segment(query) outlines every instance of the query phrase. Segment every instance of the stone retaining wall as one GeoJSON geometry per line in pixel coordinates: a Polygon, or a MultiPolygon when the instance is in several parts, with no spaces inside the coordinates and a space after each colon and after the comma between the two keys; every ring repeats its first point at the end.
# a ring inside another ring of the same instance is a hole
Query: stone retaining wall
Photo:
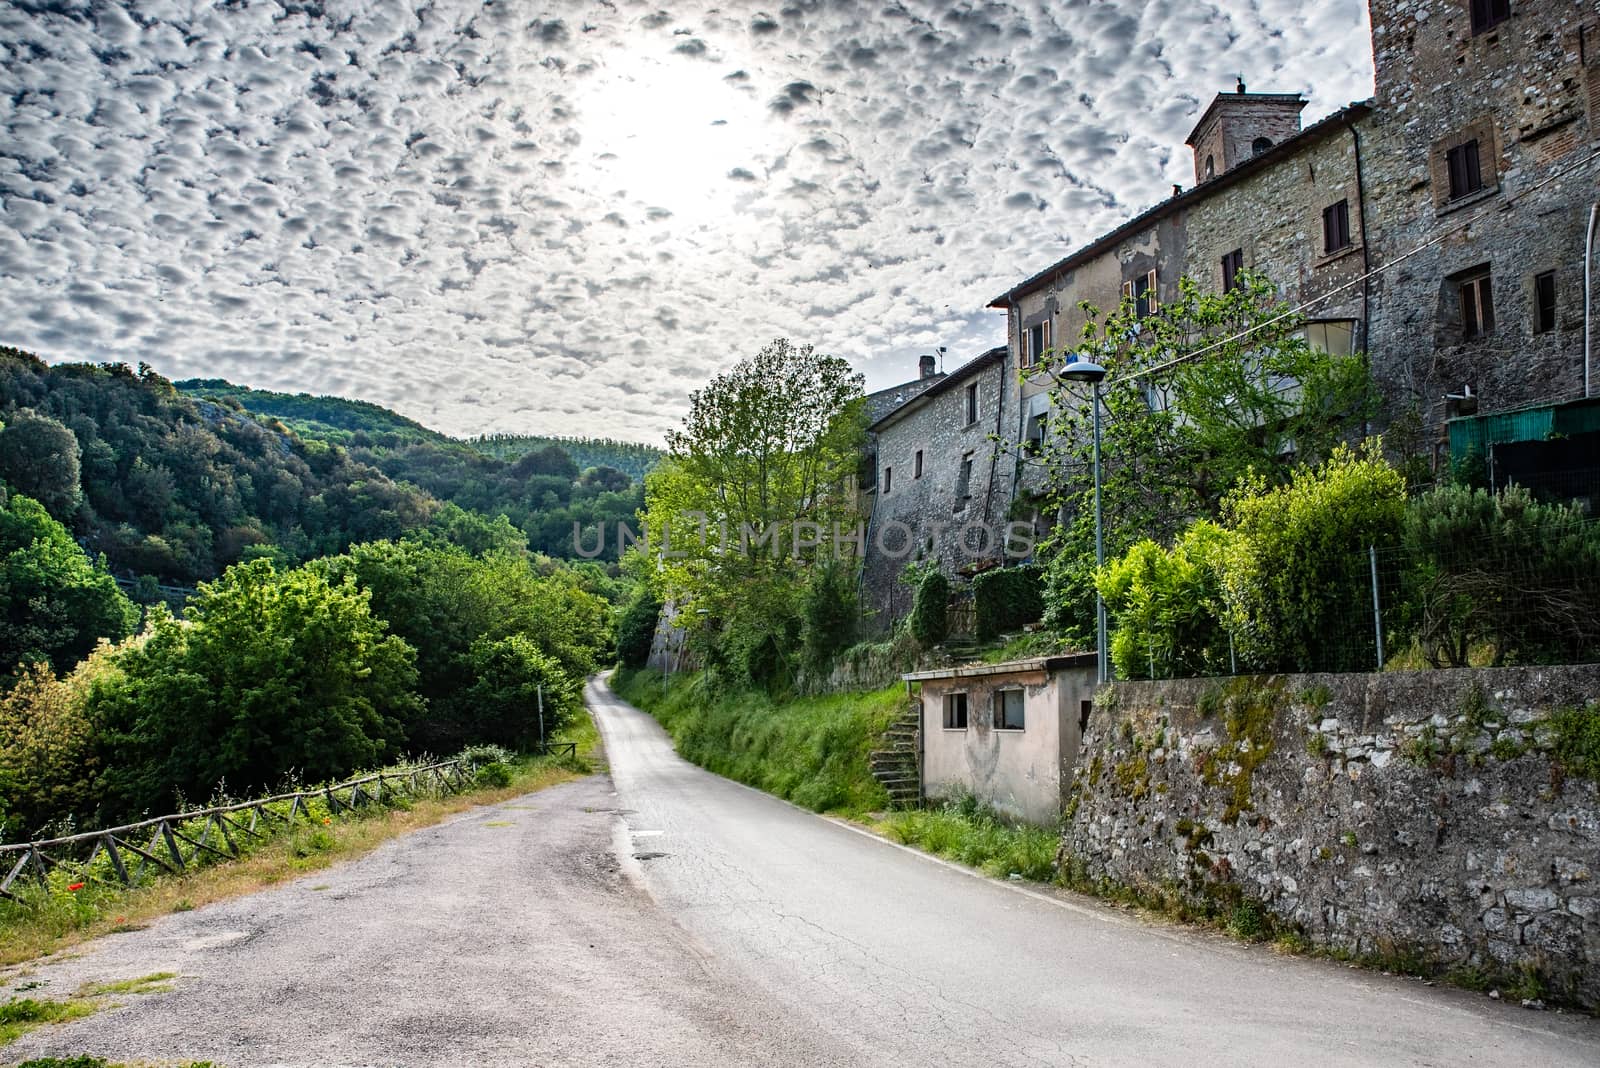
{"type": "Polygon", "coordinates": [[[1320,675],[1119,683],[1102,693],[1075,768],[1063,831],[1063,865],[1092,882],[1156,891],[1206,911],[1258,910],[1272,927],[1297,930],[1316,945],[1393,960],[1475,970],[1488,980],[1535,976],[1550,992],[1591,1007],[1600,1005],[1600,792],[1592,776],[1599,767],[1600,666],[1320,675]]]}

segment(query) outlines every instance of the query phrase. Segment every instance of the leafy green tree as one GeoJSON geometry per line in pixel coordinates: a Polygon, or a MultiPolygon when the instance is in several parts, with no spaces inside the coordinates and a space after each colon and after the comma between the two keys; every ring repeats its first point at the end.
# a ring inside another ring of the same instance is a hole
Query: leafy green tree
{"type": "Polygon", "coordinates": [[[24,670],[11,688],[0,693],[0,814],[5,827],[0,839],[34,837],[51,825],[73,817],[80,828],[92,817],[99,803],[95,783],[99,767],[92,724],[87,714],[87,699],[92,682],[111,671],[112,647],[103,644],[60,679],[44,664],[36,664],[24,670]]]}
{"type": "Polygon", "coordinates": [[[1219,567],[1232,535],[1212,521],[1199,520],[1183,532],[1169,551],[1149,538],[1135,544],[1123,557],[1109,562],[1099,576],[1098,587],[1105,600],[1112,630],[1108,647],[1119,678],[1158,678],[1202,676],[1228,673],[1231,666],[1229,640],[1222,620],[1225,612],[1219,567]]]}
{"type": "Polygon", "coordinates": [[[801,637],[806,663],[814,671],[824,671],[837,654],[853,643],[859,615],[854,569],[846,561],[830,560],[814,569],[804,592],[801,609],[802,626],[801,637]]]}
{"type": "Polygon", "coordinates": [[[1107,368],[1102,390],[1103,513],[1108,560],[1146,537],[1165,545],[1192,519],[1218,516],[1225,495],[1250,472],[1274,486],[1286,483],[1297,464],[1317,464],[1373,411],[1374,397],[1362,356],[1337,356],[1314,349],[1304,337],[1305,319],[1280,300],[1268,278],[1246,272],[1228,294],[1203,293],[1193,279],[1180,279],[1178,298],[1145,317],[1130,299],[1107,315],[1088,305],[1083,338],[1074,350],[1047,354],[1043,366],[1057,416],[1035,461],[1046,466],[1055,503],[1065,519],[1048,544],[1047,622],[1081,642],[1093,641],[1095,590],[1092,442],[1087,388],[1060,378],[1070,358],[1085,357],[1107,368]]]}
{"type": "Polygon", "coordinates": [[[175,804],[176,795],[202,800],[223,787],[237,795],[269,789],[292,773],[312,782],[331,779],[394,757],[405,743],[407,724],[419,721],[424,707],[413,691],[417,678],[414,650],[371,613],[368,595],[350,582],[334,584],[306,568],[279,573],[266,560],[233,566],[218,582],[203,585],[179,624],[158,606],[143,639],[115,656],[116,673],[93,684],[89,707],[104,768],[101,783],[106,818],[116,819],[175,804]]]}
{"type": "Polygon", "coordinates": [[[23,411],[8,416],[0,435],[0,478],[14,489],[39,501],[53,517],[64,522],[70,521],[77,510],[80,499],[80,449],[74,433],[59,421],[33,411],[23,411]]]}
{"type": "Polygon", "coordinates": [[[642,582],[620,614],[617,627],[617,652],[619,661],[624,667],[635,669],[644,667],[648,659],[662,605],[642,582]]]}
{"type": "Polygon", "coordinates": [[[121,592],[102,561],[90,561],[59,521],[52,518],[40,503],[20,494],[0,497],[0,675],[33,663],[46,662],[63,671],[90,653],[100,639],[120,640],[139,624],[139,610],[121,592]]]}
{"type": "Polygon", "coordinates": [[[451,725],[458,731],[460,744],[485,742],[526,750],[538,748],[582,711],[581,684],[525,635],[515,634],[500,638],[481,637],[471,645],[468,655],[473,681],[461,705],[464,714],[451,725]]]}
{"type": "Polygon", "coordinates": [[[790,659],[800,625],[800,596],[814,563],[829,552],[834,528],[852,529],[857,519],[847,481],[854,471],[865,422],[861,379],[844,360],[778,339],[693,394],[683,428],[668,435],[669,455],[646,481],[645,527],[662,568],[654,581],[663,597],[677,603],[694,624],[690,635],[710,666],[727,662],[738,672],[784,678],[793,674],[790,659]],[[723,641],[739,649],[725,658],[716,646],[723,641]]]}

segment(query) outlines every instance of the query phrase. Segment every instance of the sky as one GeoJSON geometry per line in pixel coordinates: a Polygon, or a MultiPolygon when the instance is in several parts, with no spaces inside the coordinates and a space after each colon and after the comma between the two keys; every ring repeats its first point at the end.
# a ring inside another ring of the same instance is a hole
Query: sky
{"type": "Polygon", "coordinates": [[[152,0],[134,3],[5,0],[0,18],[0,341],[58,361],[147,362],[162,374],[372,400],[450,434],[541,433],[658,441],[686,412],[689,392],[780,335],[850,359],[874,390],[914,377],[918,355],[946,347],[948,368],[1004,341],[1004,316],[984,306],[1011,286],[1194,179],[1185,137],[1207,103],[1242,75],[1252,91],[1303,92],[1307,123],[1372,92],[1371,53],[1363,0],[1073,0],[1069,2],[598,2],[152,0]]]}

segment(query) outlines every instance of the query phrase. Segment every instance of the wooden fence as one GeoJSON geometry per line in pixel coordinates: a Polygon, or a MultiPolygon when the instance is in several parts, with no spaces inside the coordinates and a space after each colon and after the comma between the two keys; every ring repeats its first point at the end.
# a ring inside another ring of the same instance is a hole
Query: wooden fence
{"type": "Polygon", "coordinates": [[[51,869],[71,863],[87,873],[103,851],[118,882],[130,886],[152,868],[179,875],[206,858],[233,859],[241,856],[240,842],[265,841],[274,831],[292,827],[298,817],[312,818],[306,803],[314,798],[325,801],[330,815],[382,803],[393,795],[416,796],[429,789],[452,794],[467,786],[475,769],[460,758],[406,770],[381,772],[329,786],[149,819],[128,825],[40,841],[0,845],[0,897],[15,899],[14,885],[31,875],[43,886],[51,869]],[[287,814],[269,807],[289,802],[287,814]]]}

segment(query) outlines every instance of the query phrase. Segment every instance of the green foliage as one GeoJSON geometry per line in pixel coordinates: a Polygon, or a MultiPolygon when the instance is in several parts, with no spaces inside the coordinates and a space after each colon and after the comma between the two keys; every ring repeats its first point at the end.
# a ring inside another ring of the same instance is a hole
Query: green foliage
{"type": "Polygon", "coordinates": [[[1405,506],[1403,477],[1382,459],[1380,442],[1369,442],[1359,454],[1343,446],[1336,447],[1324,466],[1297,468],[1287,485],[1272,486],[1259,476],[1246,479],[1224,504],[1225,523],[1232,533],[1220,563],[1223,596],[1240,663],[1258,670],[1348,670],[1371,665],[1371,646],[1328,641],[1344,622],[1370,613],[1369,546],[1386,547],[1398,540],[1405,506]]]}
{"type": "Polygon", "coordinates": [[[580,468],[607,470],[621,473],[634,483],[641,482],[662,459],[662,449],[653,446],[607,438],[581,438],[494,434],[472,438],[469,443],[478,451],[498,459],[514,461],[523,455],[551,445],[559,446],[580,468]]]}
{"type": "Polygon", "coordinates": [[[479,788],[502,788],[510,785],[512,778],[511,768],[506,764],[498,761],[488,763],[478,767],[473,780],[479,788]]]}
{"type": "Polygon", "coordinates": [[[1133,546],[1123,558],[1108,563],[1099,580],[1099,591],[1104,598],[1111,627],[1110,655],[1119,678],[1183,677],[1225,673],[1229,666],[1228,637],[1222,624],[1223,606],[1218,566],[1232,536],[1213,522],[1201,520],[1184,531],[1170,551],[1147,539],[1133,546]]]}
{"type": "Polygon", "coordinates": [[[100,762],[86,705],[92,683],[110,672],[111,647],[101,647],[61,680],[42,664],[24,671],[9,690],[0,693],[0,832],[0,838],[36,836],[50,823],[65,820],[87,821],[97,806],[95,781],[100,762]]]}
{"type": "Polygon", "coordinates": [[[980,641],[989,641],[1001,633],[1041,619],[1044,609],[1042,572],[1036,565],[1024,565],[987,571],[973,577],[972,585],[975,613],[975,636],[980,641]]]}
{"type": "Polygon", "coordinates": [[[669,682],[656,672],[619,672],[613,682],[618,695],[654,715],[672,736],[679,752],[686,758],[717,773],[777,795],[812,810],[857,814],[885,809],[889,798],[871,774],[867,757],[889,725],[904,709],[904,692],[898,684],[869,694],[841,694],[776,702],[766,693],[749,690],[716,691],[706,673],[676,676],[669,682]]]}
{"type": "Polygon", "coordinates": [[[24,998],[13,998],[0,1005],[0,1045],[8,1044],[29,1030],[45,1024],[59,1023],[89,1015],[99,1006],[89,1000],[53,1001],[24,998]]]}
{"type": "Polygon", "coordinates": [[[1411,612],[1404,623],[1414,630],[1424,658],[1433,666],[1467,666],[1473,653],[1486,645],[1490,664],[1581,662],[1600,640],[1600,528],[1574,506],[1541,503],[1515,484],[1498,492],[1445,484],[1415,499],[1404,514],[1402,542],[1408,566],[1404,592],[1411,612]]]}
{"type": "Polygon", "coordinates": [[[645,584],[640,583],[618,617],[616,642],[618,659],[623,667],[633,669],[643,668],[647,663],[662,605],[645,584]]]}
{"type": "Polygon", "coordinates": [[[859,614],[854,568],[839,560],[829,560],[814,569],[801,601],[801,639],[806,665],[815,671],[824,670],[840,652],[853,642],[859,614]]]}
{"type": "Polygon", "coordinates": [[[884,831],[894,840],[979,869],[993,877],[1006,878],[1014,874],[1033,881],[1049,881],[1055,877],[1059,836],[1055,831],[1008,820],[968,792],[948,800],[935,808],[890,813],[883,822],[884,831]]]}
{"type": "Polygon", "coordinates": [[[455,547],[407,541],[360,544],[343,555],[314,562],[312,566],[334,584],[349,579],[371,597],[372,610],[417,651],[418,688],[428,707],[428,715],[412,726],[412,747],[439,752],[482,741],[518,746],[538,737],[537,691],[543,685],[547,729],[576,715],[581,705],[581,682],[611,649],[610,610],[602,598],[583,589],[583,575],[560,567],[541,577],[520,554],[495,553],[479,558],[455,547]]]}
{"type": "Polygon", "coordinates": [[[940,571],[932,570],[925,575],[917,586],[912,608],[906,624],[914,638],[926,648],[944,642],[948,632],[948,605],[950,597],[950,587],[948,581],[940,571]]]}
{"type": "Polygon", "coordinates": [[[102,823],[173,805],[175,795],[206,798],[224,782],[230,789],[255,793],[279,782],[292,770],[312,780],[331,779],[358,767],[375,765],[397,753],[424,710],[412,691],[416,682],[415,651],[371,614],[368,595],[349,582],[334,584],[306,569],[280,573],[264,560],[234,567],[217,583],[204,585],[189,607],[186,627],[156,608],[145,637],[116,654],[115,671],[94,681],[88,706],[102,763],[102,823]]]}
{"type": "Polygon", "coordinates": [[[29,410],[7,415],[4,427],[0,431],[0,479],[14,489],[39,501],[53,517],[63,522],[71,521],[79,503],[80,452],[78,442],[70,429],[55,419],[29,410]]]}
{"type": "Polygon", "coordinates": [[[1592,703],[1584,707],[1562,710],[1552,715],[1550,720],[1553,730],[1555,755],[1568,774],[1600,782],[1600,704],[1592,703]]]}
{"type": "Polygon", "coordinates": [[[0,678],[25,665],[46,661],[62,671],[89,653],[100,639],[118,640],[130,633],[139,621],[138,610],[118,589],[103,562],[89,560],[60,522],[52,518],[41,504],[21,494],[0,495],[0,678]]]}
{"type": "MultiPolygon", "coordinates": [[[[1251,470],[1269,486],[1286,482],[1295,463],[1316,464],[1373,409],[1374,398],[1361,356],[1333,356],[1310,348],[1301,332],[1305,319],[1291,312],[1268,279],[1246,273],[1228,294],[1205,293],[1190,279],[1180,279],[1178,298],[1145,318],[1131,300],[1107,315],[1090,306],[1083,338],[1071,350],[1104,366],[1109,373],[1102,386],[1104,534],[1107,559],[1123,554],[1138,540],[1168,544],[1192,519],[1218,516],[1225,495],[1251,470]]],[[[1055,378],[1050,392],[1057,412],[1041,456],[1068,520],[1041,550],[1048,557],[1046,623],[1079,644],[1093,641],[1095,588],[1091,411],[1084,388],[1055,378]]],[[[1058,376],[1069,353],[1048,354],[1042,375],[1058,376]]]]}
{"type": "Polygon", "coordinates": [[[794,679],[802,596],[814,567],[830,554],[834,527],[853,528],[858,518],[846,483],[856,467],[864,426],[862,379],[845,361],[779,338],[693,394],[683,428],[668,435],[669,455],[647,480],[645,526],[660,569],[650,580],[660,595],[677,606],[689,627],[692,646],[709,669],[730,679],[780,685],[794,679]]]}

